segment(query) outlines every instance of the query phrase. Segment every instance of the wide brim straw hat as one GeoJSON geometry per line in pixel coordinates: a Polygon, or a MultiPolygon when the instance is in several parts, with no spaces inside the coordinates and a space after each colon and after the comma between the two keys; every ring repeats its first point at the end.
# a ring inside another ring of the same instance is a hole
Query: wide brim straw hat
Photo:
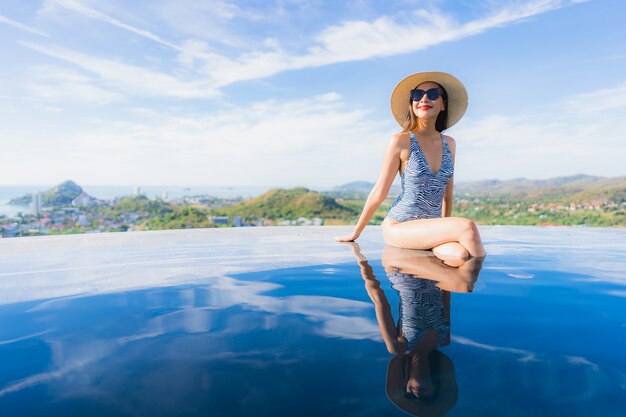
{"type": "Polygon", "coordinates": [[[436,83],[440,85],[446,90],[448,97],[447,109],[448,113],[448,119],[446,128],[450,128],[460,120],[464,114],[468,106],[468,94],[466,89],[460,80],[448,73],[444,72],[417,72],[406,77],[399,82],[394,89],[391,96],[391,110],[394,117],[403,129],[407,118],[410,102],[410,92],[420,84],[428,81],[436,83]]]}
{"type": "Polygon", "coordinates": [[[438,362],[439,369],[438,376],[440,380],[437,398],[430,404],[419,403],[419,400],[405,399],[407,377],[406,373],[406,363],[410,355],[402,354],[395,356],[390,362],[387,370],[386,393],[389,400],[401,410],[411,415],[423,417],[438,417],[442,416],[451,410],[457,402],[458,394],[454,367],[451,360],[444,354],[437,350],[430,353],[435,356],[434,360],[438,362]]]}

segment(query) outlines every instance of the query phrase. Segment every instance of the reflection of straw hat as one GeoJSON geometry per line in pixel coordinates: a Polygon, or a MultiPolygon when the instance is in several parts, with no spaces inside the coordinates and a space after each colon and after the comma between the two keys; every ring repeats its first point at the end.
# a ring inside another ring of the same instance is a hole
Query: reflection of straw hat
{"type": "Polygon", "coordinates": [[[438,384],[438,393],[431,404],[421,403],[417,400],[405,398],[406,388],[406,384],[408,377],[405,371],[406,367],[405,365],[410,356],[402,354],[395,356],[390,362],[387,370],[386,393],[391,402],[403,411],[414,416],[442,416],[452,409],[456,403],[458,394],[454,367],[451,360],[444,354],[437,350],[435,350],[430,353],[431,364],[436,364],[438,369],[433,377],[439,380],[438,384]]]}
{"type": "Polygon", "coordinates": [[[446,90],[448,97],[447,109],[448,113],[448,120],[446,128],[449,128],[455,124],[461,119],[467,108],[468,104],[468,95],[464,86],[456,77],[444,72],[418,72],[408,76],[399,82],[393,91],[391,97],[391,110],[396,121],[402,126],[406,119],[409,110],[410,98],[410,92],[420,84],[429,81],[434,82],[440,85],[446,90]]]}

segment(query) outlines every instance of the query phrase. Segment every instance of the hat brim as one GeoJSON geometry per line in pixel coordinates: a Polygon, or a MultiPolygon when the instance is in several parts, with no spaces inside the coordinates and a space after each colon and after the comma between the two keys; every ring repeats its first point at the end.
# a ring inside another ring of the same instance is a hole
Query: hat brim
{"type": "Polygon", "coordinates": [[[435,355],[435,359],[438,363],[440,368],[439,373],[440,383],[438,396],[432,404],[424,404],[405,398],[406,386],[404,367],[409,355],[400,354],[394,357],[390,362],[387,370],[386,393],[390,401],[401,410],[411,415],[425,417],[438,417],[442,416],[452,409],[456,403],[458,395],[458,389],[456,384],[455,371],[452,362],[446,355],[436,349],[431,354],[435,355]]]}
{"type": "Polygon", "coordinates": [[[404,127],[410,104],[410,92],[420,84],[429,81],[434,82],[440,85],[446,90],[448,97],[447,109],[448,113],[448,119],[446,128],[450,128],[462,118],[468,106],[468,94],[463,84],[455,77],[448,73],[442,72],[417,72],[406,77],[397,84],[392,93],[391,98],[391,110],[395,119],[401,127],[404,127]]]}

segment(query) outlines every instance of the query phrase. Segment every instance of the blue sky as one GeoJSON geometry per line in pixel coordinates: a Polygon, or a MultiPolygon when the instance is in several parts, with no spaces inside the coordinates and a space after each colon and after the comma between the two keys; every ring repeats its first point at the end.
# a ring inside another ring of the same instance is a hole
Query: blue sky
{"type": "Polygon", "coordinates": [[[80,0],[4,1],[0,5],[0,133],[3,158],[0,168],[0,184],[54,184],[70,178],[84,185],[251,185],[328,187],[356,180],[376,181],[389,137],[399,130],[389,111],[389,96],[396,83],[411,72],[434,70],[451,72],[466,84],[471,104],[463,120],[447,132],[458,141],[455,181],[520,178],[544,178],[582,173],[603,176],[626,175],[623,160],[626,155],[626,24],[626,2],[616,0],[394,1],[307,1],[285,0],[251,1],[110,1],[80,0]]]}

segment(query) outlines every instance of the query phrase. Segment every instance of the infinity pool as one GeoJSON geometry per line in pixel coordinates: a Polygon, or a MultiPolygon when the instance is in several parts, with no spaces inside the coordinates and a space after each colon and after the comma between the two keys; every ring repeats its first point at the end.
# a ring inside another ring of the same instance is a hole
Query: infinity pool
{"type": "Polygon", "coordinates": [[[342,227],[286,227],[148,232],[7,239],[0,239],[0,415],[5,416],[321,416],[441,416],[623,416],[626,409],[626,230],[618,229],[512,227],[480,227],[488,254],[484,262],[470,261],[458,267],[449,266],[425,252],[385,247],[380,229],[369,227],[356,244],[338,244],[331,238],[349,230],[342,227]]]}

